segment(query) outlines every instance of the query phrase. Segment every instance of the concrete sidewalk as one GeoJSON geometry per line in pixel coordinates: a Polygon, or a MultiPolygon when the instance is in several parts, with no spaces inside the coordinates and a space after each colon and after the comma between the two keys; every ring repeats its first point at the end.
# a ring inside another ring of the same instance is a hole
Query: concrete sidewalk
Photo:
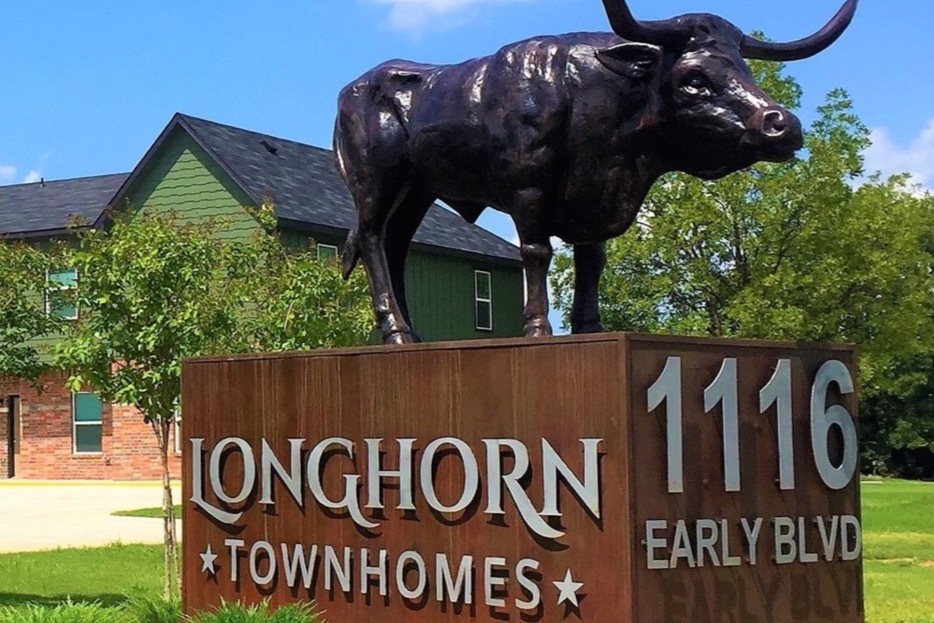
{"type": "MultiPolygon", "coordinates": [[[[161,506],[162,491],[160,482],[58,481],[9,480],[0,482],[0,553],[46,550],[60,548],[101,546],[116,542],[161,544],[163,540],[161,519],[111,516],[113,511],[157,507],[161,506]]],[[[173,486],[173,500],[177,505],[181,502],[180,485],[176,482],[173,486]]]]}

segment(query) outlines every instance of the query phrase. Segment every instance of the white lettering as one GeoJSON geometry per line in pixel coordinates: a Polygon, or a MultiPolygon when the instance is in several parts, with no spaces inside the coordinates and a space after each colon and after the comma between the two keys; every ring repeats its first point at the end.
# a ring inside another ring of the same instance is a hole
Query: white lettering
{"type": "Polygon", "coordinates": [[[669,562],[668,558],[662,559],[656,557],[655,552],[660,549],[667,549],[667,538],[658,538],[655,534],[656,530],[667,531],[669,523],[665,520],[649,520],[646,523],[647,568],[656,570],[669,568],[669,562]]]}
{"type": "Polygon", "coordinates": [[[603,439],[580,439],[584,449],[584,473],[583,482],[577,478],[573,472],[547,440],[542,438],[542,469],[544,489],[544,507],[540,515],[558,517],[563,516],[558,506],[558,473],[562,476],[571,489],[583,503],[586,508],[594,518],[600,519],[600,500],[599,457],[598,448],[603,439]]]}
{"type": "Polygon", "coordinates": [[[755,519],[754,525],[750,526],[749,521],[745,518],[741,518],[741,524],[748,544],[749,558],[749,562],[752,566],[757,564],[757,545],[764,522],[763,518],[760,517],[755,519]]]}
{"type": "Polygon", "coordinates": [[[370,551],[364,547],[361,551],[361,568],[360,572],[361,588],[361,593],[366,595],[369,591],[370,580],[371,576],[377,578],[379,582],[379,595],[384,596],[388,595],[387,566],[387,558],[388,552],[384,549],[378,550],[378,562],[374,567],[368,563],[370,551]]]}
{"type": "Polygon", "coordinates": [[[704,556],[705,552],[710,559],[713,566],[720,566],[720,561],[715,550],[715,546],[719,538],[717,521],[709,519],[699,519],[696,523],[695,529],[697,544],[697,567],[704,567],[704,556]]]}
{"type": "Polygon", "coordinates": [[[456,579],[452,579],[451,568],[446,554],[436,554],[436,600],[442,603],[445,599],[444,594],[446,590],[452,603],[457,603],[462,600],[464,604],[471,605],[473,600],[472,575],[473,561],[472,556],[463,556],[461,560],[456,579]]]}
{"type": "Polygon", "coordinates": [[[290,438],[290,470],[287,472],[282,464],[274,454],[266,439],[261,440],[261,452],[260,469],[262,481],[261,486],[261,495],[259,503],[266,505],[274,504],[272,493],[272,479],[273,473],[277,474],[300,509],[303,505],[303,499],[301,493],[301,452],[304,439],[290,438]]]}
{"type": "Polygon", "coordinates": [[[255,485],[256,473],[256,467],[252,449],[248,442],[243,439],[234,437],[228,437],[220,441],[213,449],[210,456],[209,473],[212,490],[219,500],[228,504],[238,504],[244,502],[252,492],[255,485]],[[224,489],[221,480],[221,469],[220,464],[225,451],[228,446],[235,446],[240,451],[243,462],[243,480],[240,492],[234,496],[228,495],[224,489]]]}
{"type": "Polygon", "coordinates": [[[336,445],[344,449],[351,460],[354,458],[352,442],[343,438],[336,437],[323,440],[314,447],[309,456],[307,466],[307,473],[308,485],[318,503],[327,508],[337,510],[347,510],[355,524],[366,529],[378,528],[379,524],[368,521],[361,512],[357,495],[358,484],[361,476],[357,474],[343,476],[345,483],[344,497],[339,501],[333,501],[326,496],[323,489],[321,478],[321,474],[323,470],[322,457],[329,446],[336,445]]]}
{"type": "Polygon", "coordinates": [[[203,463],[202,449],[205,438],[191,438],[192,450],[192,474],[191,478],[193,493],[189,500],[211,517],[218,521],[228,525],[236,523],[242,516],[243,512],[232,513],[225,511],[206,502],[203,495],[203,463]]]}
{"type": "Polygon", "coordinates": [[[269,584],[275,576],[277,567],[274,549],[271,544],[265,541],[258,541],[251,547],[249,558],[250,573],[253,581],[256,585],[261,586],[269,584]],[[259,571],[259,557],[260,551],[266,554],[268,565],[266,573],[261,575],[259,571]]]}
{"type": "Polygon", "coordinates": [[[530,578],[524,573],[528,570],[539,570],[539,562],[533,559],[522,559],[518,564],[516,568],[516,578],[523,591],[528,595],[528,600],[516,600],[516,607],[522,610],[534,610],[541,604],[541,594],[539,586],[530,578]]]}
{"type": "Polygon", "coordinates": [[[239,553],[239,549],[245,545],[245,541],[237,539],[225,539],[224,544],[229,547],[230,567],[230,581],[234,583],[238,581],[238,573],[239,563],[238,559],[239,553]]]}
{"type": "Polygon", "coordinates": [[[427,583],[427,573],[424,560],[421,555],[417,552],[409,550],[402,553],[397,561],[396,570],[396,583],[398,591],[403,598],[410,600],[418,600],[424,593],[427,583]],[[417,573],[417,582],[414,589],[409,589],[406,583],[406,575],[408,563],[414,563],[414,567],[417,573]]]}
{"type": "Polygon", "coordinates": [[[737,556],[732,556],[730,553],[730,540],[729,521],[725,519],[720,521],[721,527],[720,531],[721,545],[721,555],[722,565],[725,567],[733,567],[741,565],[741,557],[737,556]]]}
{"type": "Polygon", "coordinates": [[[824,552],[824,560],[830,563],[833,559],[835,546],[839,532],[840,519],[839,516],[832,516],[831,521],[830,532],[828,536],[824,518],[818,516],[817,521],[824,552]]]}
{"type": "Polygon", "coordinates": [[[842,561],[850,561],[858,559],[862,550],[862,543],[861,526],[859,521],[854,515],[845,515],[840,518],[841,524],[841,539],[842,561]]]}
{"type": "Polygon", "coordinates": [[[669,568],[673,569],[677,568],[680,559],[684,558],[690,568],[695,568],[697,565],[693,551],[689,539],[687,526],[685,520],[679,520],[676,524],[674,540],[669,564],[669,568]]]}
{"type": "Polygon", "coordinates": [[[381,470],[381,445],[382,439],[365,439],[368,459],[368,502],[365,508],[374,509],[383,509],[382,496],[382,478],[399,478],[399,487],[400,503],[397,508],[401,510],[416,510],[413,495],[412,472],[412,458],[415,439],[398,439],[399,451],[399,470],[381,470]]]}
{"type": "Polygon", "coordinates": [[[504,484],[509,492],[525,523],[533,532],[545,538],[554,539],[564,536],[564,532],[553,528],[544,521],[534,508],[519,480],[528,473],[530,465],[528,450],[522,442],[512,439],[482,440],[487,447],[488,503],[486,514],[503,514],[501,485],[504,484]],[[513,471],[507,474],[502,473],[501,454],[502,446],[510,449],[514,457],[513,471]]]}
{"type": "Polygon", "coordinates": [[[812,563],[817,562],[818,558],[816,553],[807,551],[807,519],[804,517],[798,517],[798,549],[800,562],[805,563],[812,563]]]}
{"type": "Polygon", "coordinates": [[[484,584],[485,602],[487,606],[500,608],[505,607],[505,600],[500,598],[494,598],[493,593],[495,588],[506,586],[506,578],[500,576],[494,575],[494,567],[503,567],[506,563],[506,559],[498,557],[486,557],[484,567],[484,584]]]}
{"type": "Polygon", "coordinates": [[[350,579],[351,565],[351,550],[348,546],[344,548],[344,558],[343,565],[341,565],[333,546],[325,546],[324,553],[324,584],[326,592],[333,589],[332,574],[336,576],[341,588],[342,592],[347,593],[351,592],[351,583],[350,579]]]}
{"type": "Polygon", "coordinates": [[[434,440],[426,447],[421,461],[420,474],[423,494],[430,507],[441,513],[457,513],[466,510],[476,497],[479,489],[479,471],[476,459],[470,446],[463,441],[452,437],[447,437],[434,440]],[[464,469],[464,484],[462,494],[458,501],[452,506],[446,506],[439,501],[434,485],[434,472],[433,467],[436,452],[444,445],[450,445],[454,447],[459,455],[464,469]]]}
{"type": "Polygon", "coordinates": [[[796,561],[797,555],[797,550],[795,538],[795,523],[793,519],[789,517],[777,517],[773,520],[775,532],[774,534],[775,546],[775,562],[778,564],[789,564],[796,561]]]}
{"type": "Polygon", "coordinates": [[[304,546],[300,544],[295,544],[291,556],[289,554],[287,543],[281,543],[282,558],[288,587],[295,587],[297,584],[297,575],[300,568],[303,586],[307,589],[311,588],[311,585],[314,578],[314,570],[318,555],[318,545],[311,545],[307,560],[307,564],[304,554],[304,546]]]}

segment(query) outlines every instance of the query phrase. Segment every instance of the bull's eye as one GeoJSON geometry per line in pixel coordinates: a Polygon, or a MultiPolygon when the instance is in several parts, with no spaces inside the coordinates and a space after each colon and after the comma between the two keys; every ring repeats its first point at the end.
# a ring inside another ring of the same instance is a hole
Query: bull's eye
{"type": "Polygon", "coordinates": [[[682,84],[681,87],[684,92],[692,96],[705,95],[709,94],[711,90],[709,82],[706,77],[698,73],[693,73],[686,78],[682,84]]]}

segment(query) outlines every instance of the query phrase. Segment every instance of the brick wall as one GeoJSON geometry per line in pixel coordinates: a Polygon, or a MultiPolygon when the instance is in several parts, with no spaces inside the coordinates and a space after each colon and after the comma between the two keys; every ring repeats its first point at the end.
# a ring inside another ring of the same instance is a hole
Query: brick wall
{"type": "MultiPolygon", "coordinates": [[[[41,379],[46,391],[39,393],[27,383],[19,380],[0,379],[0,395],[4,400],[9,394],[20,395],[20,441],[19,452],[15,459],[15,474],[17,478],[60,479],[161,480],[161,467],[156,438],[151,427],[143,422],[142,416],[134,407],[104,404],[103,415],[102,452],[98,454],[74,454],[73,423],[71,393],[65,389],[62,376],[50,374],[41,379]]],[[[6,418],[4,414],[0,430],[0,479],[7,476],[7,443],[6,418]]],[[[170,471],[175,479],[181,473],[180,457],[170,451],[170,471]]],[[[174,439],[170,439],[170,448],[174,448],[174,439]]]]}
{"type": "Polygon", "coordinates": [[[0,394],[0,478],[6,478],[8,475],[9,460],[8,455],[8,420],[7,413],[4,407],[6,406],[6,394],[0,394]]]}

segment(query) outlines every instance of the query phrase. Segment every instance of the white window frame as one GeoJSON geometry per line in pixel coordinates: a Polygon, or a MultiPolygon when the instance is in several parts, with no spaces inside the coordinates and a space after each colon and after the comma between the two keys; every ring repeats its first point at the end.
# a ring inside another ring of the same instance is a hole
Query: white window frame
{"type": "Polygon", "coordinates": [[[180,410],[176,409],[174,416],[174,428],[173,432],[174,436],[174,449],[176,456],[180,456],[183,450],[182,445],[181,427],[182,421],[180,410]]]}
{"type": "Polygon", "coordinates": [[[322,258],[321,253],[321,248],[333,250],[335,259],[339,259],[340,255],[338,246],[336,245],[317,243],[316,248],[317,259],[321,260],[324,259],[331,259],[329,258],[322,258]]]}
{"type": "MultiPolygon", "coordinates": [[[[45,315],[51,315],[52,313],[48,292],[51,288],[50,276],[51,272],[47,268],[45,278],[46,288],[43,295],[45,315]]],[[[80,315],[78,306],[74,305],[74,316],[64,316],[60,319],[67,321],[74,321],[78,320],[80,315]]],[[[61,291],[72,290],[75,286],[58,285],[58,289],[61,291]]],[[[78,271],[75,267],[71,269],[67,269],[74,272],[74,280],[76,284],[78,280],[78,271]]],[[[66,272],[64,270],[55,272],[66,272]]]]}
{"type": "Polygon", "coordinates": [[[73,450],[73,455],[90,456],[97,456],[103,454],[103,403],[102,401],[101,418],[99,421],[85,421],[79,422],[76,417],[76,396],[81,395],[94,394],[94,392],[72,392],[71,403],[73,450]],[[99,426],[101,431],[101,451],[79,451],[77,447],[77,430],[79,426],[89,426],[87,425],[99,426]]]}
{"type": "Polygon", "coordinates": [[[490,271],[482,270],[474,270],[475,299],[474,303],[475,329],[479,331],[493,332],[493,312],[492,289],[492,275],[490,271]],[[486,275],[489,285],[489,298],[484,298],[480,297],[479,292],[479,277],[481,274],[486,275]],[[489,311],[488,326],[481,326],[478,307],[478,303],[487,303],[489,311]]]}

